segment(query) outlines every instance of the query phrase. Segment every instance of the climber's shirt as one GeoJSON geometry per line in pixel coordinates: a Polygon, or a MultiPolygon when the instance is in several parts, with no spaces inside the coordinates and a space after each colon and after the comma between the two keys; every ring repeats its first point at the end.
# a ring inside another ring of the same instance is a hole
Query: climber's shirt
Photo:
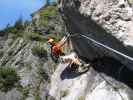
{"type": "Polygon", "coordinates": [[[63,52],[60,46],[61,45],[55,44],[53,45],[52,45],[51,49],[53,54],[56,56],[59,56],[63,54],[63,52]]]}

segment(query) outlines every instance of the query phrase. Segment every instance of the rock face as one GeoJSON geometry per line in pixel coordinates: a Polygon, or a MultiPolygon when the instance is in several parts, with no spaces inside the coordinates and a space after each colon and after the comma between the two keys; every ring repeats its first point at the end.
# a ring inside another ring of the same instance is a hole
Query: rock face
{"type": "MultiPolygon", "coordinates": [[[[44,100],[46,96],[45,96],[47,93],[47,89],[49,86],[49,81],[51,76],[55,69],[56,64],[49,58],[49,50],[46,43],[41,43],[37,41],[32,41],[26,40],[22,38],[18,38],[14,39],[9,35],[9,37],[4,40],[3,39],[3,44],[0,50],[3,54],[1,55],[0,62],[0,66],[7,66],[12,67],[16,69],[18,74],[20,77],[20,82],[21,88],[20,86],[14,87],[10,91],[6,92],[8,93],[0,92],[0,100],[33,100],[37,98],[44,100]],[[32,47],[39,45],[43,47],[46,51],[46,55],[42,55],[42,57],[40,57],[36,55],[33,54],[32,47]]],[[[5,37],[0,37],[3,38],[5,37]]]]}
{"type": "MultiPolygon", "coordinates": [[[[80,34],[88,36],[103,44],[123,53],[128,56],[133,57],[133,51],[132,53],[133,47],[133,27],[132,29],[133,21],[133,13],[132,4],[130,0],[129,1],[125,0],[66,0],[59,0],[59,4],[60,11],[66,23],[68,29],[71,34],[80,34]]],[[[78,35],[72,37],[72,41],[75,49],[79,54],[81,56],[90,60],[95,60],[93,59],[105,56],[111,56],[117,59],[126,65],[131,69],[133,69],[132,64],[133,64],[131,60],[129,60],[124,57],[112,52],[109,50],[100,47],[88,40],[78,35]],[[82,44],[84,41],[84,45],[82,44]]]]}
{"type": "Polygon", "coordinates": [[[32,14],[32,23],[31,25],[32,27],[29,26],[27,29],[28,32],[28,30],[31,31],[31,30],[36,32],[43,33],[45,35],[51,33],[58,33],[56,34],[61,33],[63,33],[65,30],[65,26],[59,12],[58,11],[58,10],[57,6],[48,6],[44,5],[43,7],[36,12],[32,14]]]}
{"type": "Polygon", "coordinates": [[[132,94],[133,92],[132,90],[131,90],[125,85],[124,84],[117,81],[106,75],[101,73],[97,73],[93,68],[90,68],[88,72],[84,73],[79,73],[72,71],[71,70],[73,69],[67,66],[69,65],[59,64],[58,67],[52,76],[51,81],[50,95],[54,97],[57,100],[132,100],[133,98],[132,94]]]}
{"type": "MultiPolygon", "coordinates": [[[[15,33],[9,33],[5,34],[2,36],[0,36],[0,67],[4,67],[6,66],[15,68],[15,69],[17,73],[19,77],[20,75],[19,85],[16,86],[16,85],[11,88],[11,90],[10,90],[5,93],[0,89],[0,100],[44,100],[48,99],[48,93],[50,82],[50,78],[53,73],[55,70],[57,65],[52,60],[50,56],[50,49],[48,46],[47,41],[46,43],[49,34],[51,35],[49,36],[55,36],[55,34],[46,33],[47,32],[42,32],[42,30],[36,30],[34,29],[38,28],[44,29],[51,28],[48,30],[54,33],[56,29],[58,33],[60,33],[64,30],[64,26],[62,24],[61,16],[59,16],[57,6],[52,6],[52,5],[45,8],[43,8],[37,12],[33,18],[32,22],[27,26],[24,32],[13,34],[15,33]],[[56,27],[52,30],[52,28],[50,27],[54,27],[54,26],[56,27]],[[41,18],[35,16],[37,15],[41,17],[41,18]],[[47,17],[49,18],[47,20],[46,16],[47,17]],[[37,19],[35,21],[34,17],[35,18],[37,19]],[[20,37],[19,33],[20,34],[22,35],[20,37]],[[40,23],[41,25],[40,27],[39,25],[40,23]],[[51,21],[48,20],[52,19],[51,20],[51,21]],[[34,23],[35,25],[32,24],[34,23]]],[[[58,34],[56,38],[60,38],[58,36],[61,34],[58,34]]]]}
{"type": "Polygon", "coordinates": [[[59,8],[68,30],[72,36],[71,37],[74,49],[78,53],[80,57],[87,61],[93,61],[91,66],[87,72],[83,73],[79,73],[69,66],[70,65],[59,64],[58,67],[54,73],[51,78],[51,83],[50,87],[49,94],[57,100],[127,100],[132,100],[133,98],[132,94],[133,92],[131,89],[132,88],[132,84],[131,80],[133,75],[131,70],[132,69],[132,63],[123,57],[119,55],[109,51],[90,41],[80,36],[83,35],[88,36],[101,43],[117,50],[129,56],[133,57],[132,46],[133,45],[132,38],[132,31],[131,24],[133,24],[132,13],[133,15],[132,8],[132,4],[127,1],[121,0],[59,0],[59,8]],[[126,67],[118,61],[120,61],[128,66],[126,67]]]}
{"type": "Polygon", "coordinates": [[[114,59],[103,56],[110,56],[122,61],[123,61],[125,65],[127,61],[123,58],[107,50],[102,48],[88,40],[78,35],[80,34],[78,33],[89,36],[97,40],[102,43],[122,52],[132,57],[132,42],[131,37],[129,33],[132,32],[131,26],[132,22],[132,14],[131,3],[125,1],[109,0],[60,0],[59,9],[69,31],[73,35],[71,39],[75,50],[83,60],[92,61],[90,67],[87,71],[81,73],[76,70],[77,66],[69,66],[69,64],[55,63],[51,60],[50,55],[50,51],[47,44],[44,40],[47,33],[42,31],[50,27],[55,27],[55,29],[51,30],[52,28],[49,30],[54,33],[56,29],[59,32],[65,31],[64,25],[62,26],[63,22],[57,20],[60,20],[59,13],[56,17],[55,9],[52,6],[52,14],[48,12],[49,8],[41,10],[41,13],[43,16],[38,15],[40,11],[35,13],[35,16],[33,16],[33,21],[30,26],[27,27],[23,36],[19,34],[9,34],[5,36],[0,36],[0,67],[7,66],[15,68],[17,72],[20,77],[20,85],[14,87],[6,93],[0,91],[0,100],[133,100],[133,90],[132,92],[133,84],[133,72],[126,67],[118,61],[114,59]],[[37,52],[40,51],[38,55],[33,51],[33,47],[37,47],[37,52]],[[42,52],[42,48],[40,50],[40,46],[46,49],[42,52]],[[51,21],[48,23],[47,17],[51,21]],[[35,32],[34,34],[30,34],[30,32],[35,32]],[[93,60],[97,58],[101,59],[93,60]],[[44,34],[39,33],[45,33],[45,37],[44,34]],[[42,19],[39,18],[42,17],[42,19]]]}

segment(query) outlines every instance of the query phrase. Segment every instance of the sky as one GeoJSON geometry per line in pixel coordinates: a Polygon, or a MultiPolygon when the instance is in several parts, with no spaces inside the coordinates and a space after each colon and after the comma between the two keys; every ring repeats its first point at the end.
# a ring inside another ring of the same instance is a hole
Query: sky
{"type": "Polygon", "coordinates": [[[2,29],[6,27],[7,25],[8,24],[13,25],[17,19],[19,19],[21,16],[23,19],[24,20],[31,20],[31,16],[30,15],[34,12],[38,10],[40,8],[45,4],[45,0],[0,0],[0,29],[2,29]]]}

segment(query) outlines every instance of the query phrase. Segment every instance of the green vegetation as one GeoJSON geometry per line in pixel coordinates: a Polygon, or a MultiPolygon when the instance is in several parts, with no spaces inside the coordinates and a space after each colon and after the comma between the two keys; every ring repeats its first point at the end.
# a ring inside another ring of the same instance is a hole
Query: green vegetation
{"type": "Polygon", "coordinates": [[[2,57],[4,53],[4,51],[0,50],[0,57],[2,57]]]}
{"type": "Polygon", "coordinates": [[[69,91],[67,90],[65,91],[61,91],[61,97],[64,97],[68,95],[69,93],[69,91]]]}
{"type": "Polygon", "coordinates": [[[39,78],[41,81],[46,80],[47,81],[51,81],[48,79],[50,79],[48,75],[45,70],[44,70],[42,66],[39,66],[38,71],[39,78]]]}
{"type": "Polygon", "coordinates": [[[40,93],[40,87],[41,83],[38,83],[38,86],[36,87],[33,95],[34,95],[35,100],[41,100],[40,93]]]}
{"type": "Polygon", "coordinates": [[[24,39],[35,41],[46,42],[47,41],[46,37],[45,37],[42,35],[38,33],[26,33],[23,35],[24,39]]]}
{"type": "Polygon", "coordinates": [[[24,25],[22,18],[21,18],[17,20],[14,26],[14,32],[12,33],[19,33],[23,31],[24,30],[24,26],[23,23],[24,25]]]}
{"type": "Polygon", "coordinates": [[[4,92],[6,92],[10,90],[17,84],[18,84],[18,83],[20,79],[20,78],[17,73],[15,69],[10,67],[0,67],[0,90],[4,92]]]}
{"type": "Polygon", "coordinates": [[[19,18],[13,26],[10,26],[10,24],[7,25],[5,29],[2,30],[3,33],[11,33],[15,34],[23,32],[24,29],[28,26],[30,22],[29,21],[25,21],[25,22],[21,19],[23,18],[19,18]]]}
{"type": "Polygon", "coordinates": [[[40,58],[46,58],[47,60],[47,50],[45,50],[43,46],[39,44],[39,45],[34,46],[32,49],[32,54],[39,57],[40,58]]]}
{"type": "Polygon", "coordinates": [[[24,38],[24,40],[29,40],[33,41],[46,42],[47,40],[47,38],[39,33],[31,32],[27,32],[25,33],[20,33],[14,34],[13,38],[15,39],[19,37],[24,38]]]}
{"type": "Polygon", "coordinates": [[[133,4],[133,0],[128,0],[129,4],[133,5],[131,4],[133,4]]]}
{"type": "Polygon", "coordinates": [[[50,5],[50,0],[46,0],[46,5],[50,5]]]}
{"type": "Polygon", "coordinates": [[[22,17],[21,19],[20,17],[13,26],[12,26],[8,24],[6,28],[0,32],[3,34],[4,32],[4,36],[6,34],[8,34],[6,35],[11,34],[12,38],[15,39],[19,37],[24,38],[24,40],[29,40],[33,41],[46,42],[48,37],[49,37],[49,36],[54,38],[56,40],[54,41],[59,41],[60,39],[63,35],[64,34],[60,32],[59,31],[58,36],[52,33],[55,33],[56,29],[55,28],[55,24],[57,27],[57,25],[59,18],[58,19],[59,14],[57,4],[56,2],[53,2],[49,0],[47,0],[47,4],[41,9],[37,12],[32,15],[34,16],[36,14],[40,15],[39,21],[33,20],[32,21],[32,22],[27,21],[23,21],[22,17]],[[40,27],[41,29],[41,26],[43,31],[43,27],[45,27],[44,29],[45,31],[45,28],[49,30],[49,35],[48,33],[45,37],[43,33],[41,33],[42,31],[41,32],[35,31],[35,28],[39,29],[40,27]],[[34,23],[37,22],[36,24],[34,23]],[[26,27],[29,26],[28,28],[26,27]]]}
{"type": "Polygon", "coordinates": [[[41,100],[40,96],[37,94],[35,96],[35,100],[41,100]]]}
{"type": "Polygon", "coordinates": [[[28,96],[29,92],[31,88],[30,85],[25,86],[27,87],[18,86],[17,89],[19,91],[22,93],[22,97],[21,100],[26,100],[26,99],[28,96]]]}
{"type": "Polygon", "coordinates": [[[58,36],[58,37],[53,34],[49,34],[51,35],[48,35],[48,37],[53,38],[55,42],[59,42],[61,38],[61,36],[58,36]]]}
{"type": "Polygon", "coordinates": [[[28,70],[32,70],[32,65],[29,63],[25,63],[27,67],[28,70]]]}
{"type": "Polygon", "coordinates": [[[49,19],[50,21],[51,19],[57,17],[55,16],[59,15],[57,6],[48,6],[44,9],[42,11],[41,9],[39,13],[41,17],[40,24],[44,26],[48,26],[49,19]]]}
{"type": "Polygon", "coordinates": [[[47,6],[45,9],[40,11],[40,16],[41,16],[47,19],[47,18],[51,18],[56,16],[57,14],[58,16],[58,8],[55,6],[47,6]]]}
{"type": "Polygon", "coordinates": [[[25,98],[28,97],[29,92],[30,88],[28,86],[24,88],[21,90],[21,92],[23,95],[23,96],[22,100],[23,100],[27,99],[25,98]]]}
{"type": "Polygon", "coordinates": [[[83,96],[81,96],[77,99],[80,100],[85,100],[85,97],[83,96]]]}
{"type": "Polygon", "coordinates": [[[44,81],[45,75],[46,74],[43,68],[41,68],[43,67],[39,65],[38,68],[38,72],[37,70],[38,75],[37,80],[38,78],[38,82],[34,91],[34,94],[35,100],[41,100],[40,95],[40,91],[41,83],[46,82],[44,81]]]}

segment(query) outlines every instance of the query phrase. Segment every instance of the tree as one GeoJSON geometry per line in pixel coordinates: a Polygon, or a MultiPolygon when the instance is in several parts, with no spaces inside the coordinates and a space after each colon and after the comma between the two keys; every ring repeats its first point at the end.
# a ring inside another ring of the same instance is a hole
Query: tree
{"type": "Polygon", "coordinates": [[[17,30],[18,31],[24,30],[23,29],[24,27],[22,18],[20,17],[16,22],[14,26],[17,30]]]}
{"type": "Polygon", "coordinates": [[[21,17],[15,22],[16,23],[12,26],[9,24],[7,24],[6,28],[1,31],[0,32],[1,34],[5,33],[3,34],[8,33],[18,33],[22,32],[25,28],[25,25],[23,24],[28,24],[28,22],[26,22],[24,23],[21,17]]]}
{"type": "Polygon", "coordinates": [[[6,26],[7,29],[10,28],[10,24],[8,23],[6,26]]]}
{"type": "Polygon", "coordinates": [[[30,21],[26,20],[23,25],[24,27],[25,28],[30,25],[30,21]]]}
{"type": "Polygon", "coordinates": [[[46,0],[46,6],[49,6],[50,4],[50,0],[46,0]]]}

